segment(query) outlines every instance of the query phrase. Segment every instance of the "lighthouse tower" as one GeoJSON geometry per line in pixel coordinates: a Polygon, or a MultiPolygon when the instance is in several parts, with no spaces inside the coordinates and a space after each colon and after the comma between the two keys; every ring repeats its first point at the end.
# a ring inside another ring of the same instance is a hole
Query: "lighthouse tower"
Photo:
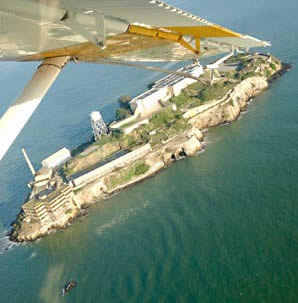
{"type": "Polygon", "coordinates": [[[100,139],[102,135],[107,135],[108,133],[108,129],[99,111],[95,111],[90,114],[92,130],[93,130],[94,139],[96,140],[100,139]]]}

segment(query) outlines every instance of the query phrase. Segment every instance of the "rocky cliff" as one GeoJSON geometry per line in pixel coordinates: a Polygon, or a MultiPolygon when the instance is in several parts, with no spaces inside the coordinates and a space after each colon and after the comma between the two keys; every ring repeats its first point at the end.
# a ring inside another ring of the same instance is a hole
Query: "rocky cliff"
{"type": "Polygon", "coordinates": [[[189,120],[189,124],[198,129],[202,129],[215,126],[224,123],[231,122],[238,118],[242,110],[246,107],[249,100],[257,95],[269,87],[268,81],[263,77],[252,77],[243,81],[239,84],[235,86],[221,102],[217,103],[217,101],[213,102],[215,105],[210,107],[189,120]]]}

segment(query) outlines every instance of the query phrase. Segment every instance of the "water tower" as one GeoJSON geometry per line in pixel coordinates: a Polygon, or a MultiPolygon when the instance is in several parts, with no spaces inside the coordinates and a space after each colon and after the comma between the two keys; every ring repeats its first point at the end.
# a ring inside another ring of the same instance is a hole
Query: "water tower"
{"type": "Polygon", "coordinates": [[[92,130],[93,130],[94,139],[96,140],[100,139],[102,135],[107,135],[108,133],[108,129],[99,111],[95,111],[90,114],[92,130]]]}

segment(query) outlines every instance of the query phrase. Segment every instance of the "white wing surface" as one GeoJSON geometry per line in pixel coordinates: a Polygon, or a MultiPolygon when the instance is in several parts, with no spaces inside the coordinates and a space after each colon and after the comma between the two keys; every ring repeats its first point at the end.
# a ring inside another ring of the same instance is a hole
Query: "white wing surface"
{"type": "Polygon", "coordinates": [[[61,55],[74,56],[83,61],[95,61],[104,58],[139,61],[168,61],[183,60],[221,53],[229,51],[233,48],[247,48],[268,46],[269,43],[226,29],[206,20],[160,1],[151,0],[15,0],[1,0],[0,5],[1,28],[0,37],[0,60],[40,60],[61,55]]]}
{"type": "Polygon", "coordinates": [[[71,59],[87,62],[104,62],[116,64],[125,61],[172,61],[196,59],[206,56],[229,52],[236,49],[245,49],[269,46],[269,43],[222,27],[185,11],[167,4],[161,1],[151,0],[0,0],[0,60],[21,61],[44,61],[40,68],[15,102],[0,119],[0,161],[37,107],[64,65],[71,59]]]}

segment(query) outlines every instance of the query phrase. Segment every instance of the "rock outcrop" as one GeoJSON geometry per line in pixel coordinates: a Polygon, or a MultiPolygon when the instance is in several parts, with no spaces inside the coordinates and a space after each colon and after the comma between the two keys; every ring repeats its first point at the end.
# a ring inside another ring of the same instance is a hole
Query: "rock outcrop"
{"type": "Polygon", "coordinates": [[[197,140],[202,141],[204,140],[204,136],[200,129],[196,128],[193,128],[189,130],[187,135],[189,139],[190,138],[193,136],[195,136],[197,140]]]}
{"type": "Polygon", "coordinates": [[[187,142],[183,144],[183,152],[184,152],[186,156],[192,156],[196,154],[196,153],[202,149],[202,145],[198,139],[197,140],[196,136],[192,136],[187,142]]]}
{"type": "Polygon", "coordinates": [[[243,81],[234,87],[233,89],[226,97],[223,101],[219,103],[216,101],[213,103],[216,105],[210,107],[189,120],[189,124],[195,128],[204,129],[210,127],[216,126],[222,123],[231,122],[238,118],[241,112],[247,105],[248,101],[252,98],[256,96],[261,92],[269,87],[267,80],[263,77],[252,77],[243,81]]]}
{"type": "Polygon", "coordinates": [[[107,192],[107,188],[105,184],[102,179],[101,179],[86,186],[80,190],[76,193],[74,199],[79,206],[80,204],[80,207],[84,207],[84,205],[86,205],[90,204],[99,199],[104,197],[106,192],[107,192]]]}

